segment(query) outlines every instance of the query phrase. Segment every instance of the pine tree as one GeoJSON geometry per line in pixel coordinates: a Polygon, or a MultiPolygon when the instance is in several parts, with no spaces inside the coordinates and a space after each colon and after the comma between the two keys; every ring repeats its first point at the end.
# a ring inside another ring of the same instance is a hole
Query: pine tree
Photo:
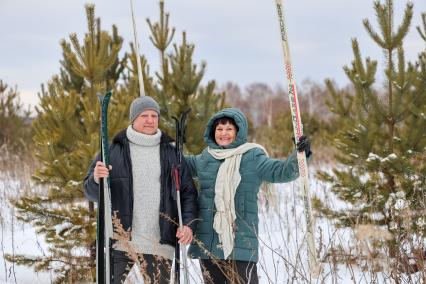
{"type": "Polygon", "coordinates": [[[161,116],[160,128],[173,136],[175,132],[173,116],[177,117],[190,107],[191,111],[188,118],[187,139],[186,145],[189,151],[193,153],[199,153],[205,146],[203,140],[203,135],[207,122],[212,115],[224,106],[224,93],[219,94],[215,92],[215,81],[209,81],[206,86],[202,86],[201,82],[204,76],[206,63],[202,62],[200,70],[193,62],[194,45],[187,42],[187,37],[185,32],[182,33],[182,41],[179,45],[175,43],[173,45],[173,50],[170,54],[166,54],[167,49],[172,42],[175,33],[175,29],[169,27],[169,14],[164,12],[164,3],[160,0],[160,18],[158,22],[152,23],[149,19],[147,20],[151,33],[150,39],[153,44],[158,50],[160,54],[160,72],[156,72],[156,76],[158,80],[158,85],[152,79],[145,83],[152,84],[146,88],[148,95],[154,96],[159,103],[162,111],[161,116]]]}
{"type": "MultiPolygon", "coordinates": [[[[53,77],[46,87],[42,86],[40,97],[40,105],[36,108],[37,116],[33,124],[34,136],[34,152],[41,165],[34,175],[35,182],[44,186],[45,191],[35,195],[25,196],[15,201],[14,205],[18,210],[18,218],[33,225],[50,246],[48,256],[8,255],[7,259],[16,263],[31,266],[37,271],[55,269],[55,283],[93,281],[95,274],[95,252],[96,224],[94,204],[84,198],[82,181],[91,162],[99,150],[99,105],[96,94],[112,90],[113,94],[109,109],[109,133],[111,138],[119,131],[128,126],[128,114],[131,101],[139,96],[136,63],[136,56],[132,43],[130,47],[131,51],[120,58],[119,54],[123,41],[114,25],[111,34],[101,29],[100,20],[95,18],[93,5],[86,5],[88,30],[81,45],[76,34],[71,34],[69,41],[62,40],[63,57],[59,74],[53,77]]],[[[166,55],[166,48],[171,42],[173,35],[169,36],[168,15],[164,14],[162,1],[160,4],[161,29],[157,36],[164,37],[161,72],[157,74],[158,81],[150,76],[148,62],[142,56],[142,69],[146,94],[158,98],[162,107],[163,127],[173,135],[174,129],[171,116],[177,116],[188,107],[193,108],[188,142],[196,149],[201,146],[202,131],[197,128],[205,128],[206,120],[216,111],[222,96],[214,93],[214,82],[209,82],[206,87],[201,87],[200,82],[204,74],[204,66],[201,71],[192,63],[193,45],[187,44],[185,33],[181,46],[174,45],[175,52],[166,55]]]]}
{"type": "Polygon", "coordinates": [[[112,136],[127,125],[128,118],[128,106],[132,98],[123,87],[118,86],[117,81],[125,66],[125,58],[119,59],[119,53],[123,41],[114,26],[112,35],[101,29],[100,20],[95,18],[93,5],[86,5],[88,31],[81,45],[76,34],[70,34],[70,42],[62,40],[63,58],[60,76],[54,76],[40,94],[40,105],[36,108],[37,116],[33,124],[34,134],[34,152],[41,165],[34,175],[35,182],[44,186],[46,190],[34,196],[25,196],[16,201],[15,205],[18,209],[20,219],[33,225],[39,234],[43,234],[49,247],[49,254],[42,256],[17,255],[7,257],[12,261],[31,266],[37,271],[55,269],[55,283],[74,282],[93,280],[95,263],[94,254],[94,243],[96,232],[94,205],[84,199],[82,182],[89,164],[99,150],[99,105],[96,93],[114,89],[109,115],[109,131],[112,136]]]}
{"type": "Polygon", "coordinates": [[[30,110],[24,110],[24,107],[20,100],[19,93],[16,88],[11,88],[4,82],[0,79],[0,146],[3,150],[2,151],[8,150],[20,154],[24,153],[32,147],[28,142],[31,136],[30,125],[30,110]]]}
{"type": "Polygon", "coordinates": [[[393,236],[393,240],[384,243],[384,248],[388,250],[391,257],[399,257],[404,245],[413,243],[416,238],[423,239],[425,231],[423,213],[426,208],[424,193],[426,172],[424,164],[426,140],[426,101],[425,58],[423,52],[414,63],[407,63],[404,56],[403,41],[409,30],[413,12],[413,4],[407,3],[401,24],[395,29],[394,22],[393,0],[386,0],[383,4],[377,0],[374,4],[380,32],[375,31],[368,20],[364,20],[364,26],[372,39],[383,51],[385,57],[384,80],[383,89],[374,86],[378,66],[376,61],[368,58],[363,62],[358,41],[353,38],[352,43],[354,58],[351,66],[345,66],[344,70],[353,85],[353,93],[349,90],[338,90],[330,80],[327,83],[331,97],[329,104],[330,109],[337,117],[343,130],[338,133],[334,143],[338,152],[336,158],[340,165],[332,170],[332,174],[320,171],[318,175],[322,179],[332,184],[331,190],[340,199],[351,205],[351,209],[338,210],[327,208],[317,199],[315,204],[325,216],[336,220],[339,226],[355,228],[358,224],[373,224],[386,227],[393,236]]]}

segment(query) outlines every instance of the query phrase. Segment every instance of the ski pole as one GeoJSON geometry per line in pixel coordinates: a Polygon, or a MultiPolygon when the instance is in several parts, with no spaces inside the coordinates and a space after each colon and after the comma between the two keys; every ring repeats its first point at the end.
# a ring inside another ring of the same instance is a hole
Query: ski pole
{"type": "MultiPolygon", "coordinates": [[[[278,16],[280,28],[282,48],[284,59],[284,65],[288,83],[288,91],[294,134],[297,143],[303,134],[303,129],[295,81],[293,75],[293,69],[291,61],[290,52],[283,8],[282,0],[275,0],[278,16]]],[[[308,167],[306,159],[306,152],[297,152],[297,156],[300,178],[299,180],[302,191],[306,223],[308,255],[311,276],[316,277],[320,274],[320,269],[316,255],[314,235],[314,221],[311,208],[309,190],[308,167]]]]}

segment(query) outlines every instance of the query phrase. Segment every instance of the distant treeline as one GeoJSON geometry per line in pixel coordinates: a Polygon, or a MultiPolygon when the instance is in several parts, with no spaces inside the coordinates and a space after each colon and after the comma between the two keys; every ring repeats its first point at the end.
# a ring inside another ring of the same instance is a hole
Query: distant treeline
{"type": "MultiPolygon", "coordinates": [[[[241,109],[246,115],[250,123],[249,135],[251,139],[265,146],[273,156],[284,156],[293,150],[291,116],[287,91],[280,86],[273,87],[263,83],[253,83],[243,87],[233,82],[228,82],[217,88],[217,92],[224,95],[226,107],[235,107],[241,109]]],[[[18,87],[12,88],[0,79],[0,146],[16,153],[24,153],[30,155],[32,140],[32,121],[37,118],[37,113],[30,113],[30,107],[22,104],[18,87]]],[[[298,88],[299,100],[305,132],[310,137],[314,144],[314,148],[326,147],[328,139],[339,130],[339,126],[336,122],[336,118],[327,106],[328,94],[326,85],[308,80],[303,80],[298,88]]],[[[201,130],[199,136],[203,135],[201,130]]],[[[192,132],[192,136],[197,134],[192,132]]]]}

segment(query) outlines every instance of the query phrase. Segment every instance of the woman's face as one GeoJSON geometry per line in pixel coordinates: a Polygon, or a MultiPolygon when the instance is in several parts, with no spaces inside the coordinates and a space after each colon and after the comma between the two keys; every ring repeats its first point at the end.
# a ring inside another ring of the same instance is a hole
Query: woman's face
{"type": "Polygon", "coordinates": [[[228,122],[225,124],[219,124],[216,126],[215,133],[215,142],[220,146],[226,146],[230,144],[235,141],[237,132],[236,127],[228,122]]]}

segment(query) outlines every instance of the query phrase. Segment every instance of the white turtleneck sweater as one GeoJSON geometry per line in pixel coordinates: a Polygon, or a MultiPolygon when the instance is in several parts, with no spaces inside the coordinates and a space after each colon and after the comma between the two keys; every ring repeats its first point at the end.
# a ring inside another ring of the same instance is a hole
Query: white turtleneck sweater
{"type": "Polygon", "coordinates": [[[160,146],[161,132],[159,129],[155,135],[148,135],[135,131],[130,125],[126,132],[130,147],[130,154],[132,162],[133,188],[134,199],[133,210],[132,239],[131,244],[139,253],[158,255],[172,260],[174,256],[174,248],[169,245],[163,245],[159,243],[160,239],[159,215],[161,183],[160,182],[161,169],[160,158],[160,146]]]}

